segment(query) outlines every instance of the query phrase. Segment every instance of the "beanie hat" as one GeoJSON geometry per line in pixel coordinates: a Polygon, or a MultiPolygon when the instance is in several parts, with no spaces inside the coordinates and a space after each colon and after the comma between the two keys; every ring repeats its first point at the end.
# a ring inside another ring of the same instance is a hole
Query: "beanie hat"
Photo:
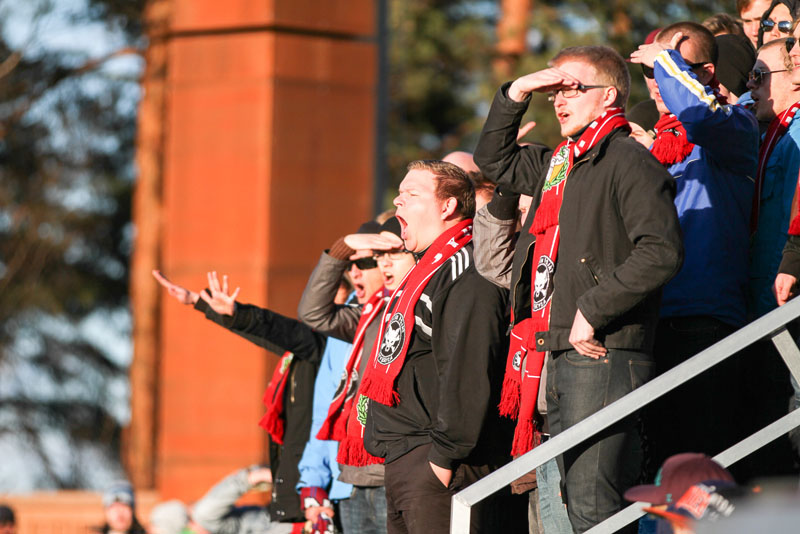
{"type": "Polygon", "coordinates": [[[721,84],[738,97],[747,91],[748,74],[756,61],[755,51],[747,38],[739,35],[725,34],[716,37],[719,53],[716,65],[716,76],[721,84]]]}
{"type": "Polygon", "coordinates": [[[103,504],[104,508],[107,508],[113,504],[118,502],[129,506],[133,509],[135,506],[134,490],[130,483],[126,481],[117,481],[107,488],[103,495],[103,504]]]}

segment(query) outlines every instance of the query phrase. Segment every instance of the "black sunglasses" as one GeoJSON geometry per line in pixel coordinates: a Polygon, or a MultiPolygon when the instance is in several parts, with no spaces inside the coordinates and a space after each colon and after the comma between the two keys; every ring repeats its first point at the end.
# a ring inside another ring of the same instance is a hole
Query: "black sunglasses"
{"type": "Polygon", "coordinates": [[[355,260],[351,260],[348,265],[348,270],[354,265],[360,270],[368,270],[373,269],[378,267],[377,261],[372,257],[364,257],[355,260]]]}
{"type": "MultiPolygon", "coordinates": [[[[642,73],[646,78],[650,79],[654,79],[654,69],[643,64],[640,64],[642,73]]],[[[710,62],[699,62],[697,63],[692,63],[687,65],[692,69],[694,69],[702,66],[710,62]]]]}
{"type": "Polygon", "coordinates": [[[791,49],[795,46],[796,40],[794,37],[788,37],[790,38],[785,38],[785,45],[787,52],[791,52],[791,49]]]}
{"type": "Polygon", "coordinates": [[[765,79],[766,75],[774,73],[783,72],[787,72],[787,69],[776,70],[772,71],[758,69],[754,69],[748,73],[748,80],[753,82],[757,85],[761,85],[765,79]]]}
{"type": "Polygon", "coordinates": [[[760,26],[765,31],[770,31],[777,25],[779,31],[783,33],[791,33],[792,21],[782,21],[776,22],[770,19],[766,19],[761,21],[760,26]]]}

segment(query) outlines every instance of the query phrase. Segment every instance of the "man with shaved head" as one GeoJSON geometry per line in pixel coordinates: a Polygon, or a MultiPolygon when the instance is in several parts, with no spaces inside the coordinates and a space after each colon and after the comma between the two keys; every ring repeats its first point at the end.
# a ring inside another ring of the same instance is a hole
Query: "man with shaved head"
{"type": "MultiPolygon", "coordinates": [[[[717,91],[716,64],[718,52],[714,37],[705,27],[691,22],[681,22],[663,28],[653,44],[640,46],[631,56],[631,62],[640,63],[661,116],[655,128],[657,136],[650,150],[674,177],[677,187],[675,202],[684,238],[685,257],[682,269],[664,288],[660,319],[655,338],[656,371],[662,373],[717,342],[745,324],[751,209],[758,156],[758,127],[755,117],[742,107],[729,105],[717,91]]],[[[734,443],[737,411],[731,409],[735,402],[737,373],[734,362],[726,362],[684,385],[653,409],[682,414],[664,435],[657,435],[658,428],[653,429],[657,451],[656,465],[676,452],[695,451],[715,455],[734,443]]]]}

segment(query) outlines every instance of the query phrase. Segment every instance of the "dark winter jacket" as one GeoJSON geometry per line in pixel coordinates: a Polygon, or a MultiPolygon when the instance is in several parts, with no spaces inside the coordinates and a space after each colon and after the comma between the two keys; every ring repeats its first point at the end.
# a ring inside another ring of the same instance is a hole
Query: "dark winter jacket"
{"type": "Polygon", "coordinates": [[[390,462],[421,445],[432,443],[428,459],[440,467],[453,469],[460,463],[475,465],[500,464],[510,453],[510,436],[508,425],[500,420],[496,408],[502,383],[507,347],[507,292],[482,278],[475,269],[471,242],[457,253],[432,276],[415,307],[415,322],[404,363],[395,384],[400,401],[394,408],[372,401],[369,407],[364,441],[367,451],[390,462]]]}
{"type": "Polygon", "coordinates": [[[295,487],[299,479],[298,465],[310,432],[312,416],[314,383],[327,339],[304,324],[270,310],[251,305],[237,303],[234,316],[222,316],[213,311],[201,298],[195,307],[206,314],[207,318],[258,345],[279,355],[289,350],[295,355],[291,362],[288,381],[284,395],[284,414],[286,422],[283,445],[270,443],[270,463],[273,473],[273,489],[272,500],[269,506],[270,515],[274,520],[284,522],[304,521],[304,517],[295,487]]]}
{"type": "MultiPolygon", "coordinates": [[[[549,331],[537,333],[537,346],[542,350],[570,350],[569,335],[578,308],[595,330],[595,337],[607,347],[651,351],[659,310],[660,288],[680,270],[683,254],[681,234],[673,199],[675,194],[674,180],[651,154],[621,129],[608,135],[574,163],[565,186],[563,203],[559,214],[560,242],[555,272],[549,331]]],[[[497,92],[475,153],[475,160],[487,178],[511,189],[534,197],[529,214],[516,243],[511,282],[515,321],[530,316],[530,294],[533,242],[530,229],[553,151],[541,146],[518,146],[515,136],[529,102],[515,102],[506,96],[507,84],[497,92]]]]}

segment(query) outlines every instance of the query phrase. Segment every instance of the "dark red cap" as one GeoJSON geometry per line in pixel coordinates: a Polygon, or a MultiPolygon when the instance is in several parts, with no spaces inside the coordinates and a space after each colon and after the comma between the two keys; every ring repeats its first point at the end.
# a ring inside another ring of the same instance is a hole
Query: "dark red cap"
{"type": "Polygon", "coordinates": [[[701,453],[681,453],[668,458],[663,464],[656,477],[655,484],[636,486],[629,489],[624,495],[625,499],[632,502],[641,501],[656,505],[675,503],[691,486],[706,480],[728,481],[734,482],[732,475],[724,468],[706,455],[701,453]]]}

